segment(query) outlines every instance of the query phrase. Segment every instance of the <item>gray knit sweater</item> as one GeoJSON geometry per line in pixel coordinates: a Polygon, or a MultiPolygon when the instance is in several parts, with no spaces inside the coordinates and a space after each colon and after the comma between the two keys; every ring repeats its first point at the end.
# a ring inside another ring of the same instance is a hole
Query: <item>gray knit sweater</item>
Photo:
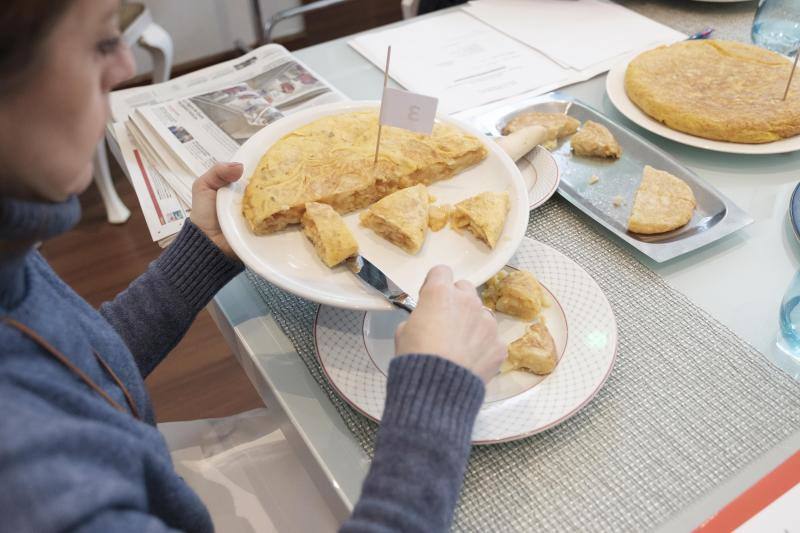
{"type": "MultiPolygon", "coordinates": [[[[174,243],[128,289],[96,311],[64,284],[31,245],[68,229],[79,219],[79,206],[75,197],[62,204],[29,203],[0,197],[0,283],[0,316],[12,317],[37,331],[103,388],[118,404],[127,405],[120,389],[100,367],[92,352],[98,351],[126,386],[144,418],[143,422],[117,410],[24,335],[0,322],[0,531],[13,533],[66,531],[107,532],[211,531],[214,527],[202,502],[175,472],[165,442],[156,427],[143,380],[175,346],[198,313],[221,287],[242,270],[241,264],[226,257],[192,224],[188,222],[174,243]]],[[[436,356],[405,355],[391,362],[385,413],[378,437],[375,457],[353,516],[342,526],[344,531],[442,531],[449,528],[468,455],[470,432],[483,396],[483,384],[471,373],[436,356]]]]}

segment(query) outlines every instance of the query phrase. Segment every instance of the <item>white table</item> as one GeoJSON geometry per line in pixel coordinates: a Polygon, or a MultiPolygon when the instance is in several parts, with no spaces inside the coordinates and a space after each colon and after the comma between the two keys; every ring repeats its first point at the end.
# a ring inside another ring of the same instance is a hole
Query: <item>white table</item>
{"type": "MultiPolygon", "coordinates": [[[[775,343],[779,302],[800,260],[800,249],[786,216],[789,197],[800,176],[800,153],[772,156],[733,156],[686,147],[646,133],[617,113],[604,94],[604,76],[564,90],[660,145],[718,188],[752,216],[756,222],[735,235],[665,264],[655,264],[642,255],[636,256],[698,305],[764,353],[771,353],[775,343]]],[[[270,316],[253,288],[242,274],[218,294],[210,310],[236,356],[268,406],[280,409],[286,417],[283,429],[336,515],[343,520],[353,507],[370,462],[323,391],[317,385],[291,345],[270,316]]],[[[383,75],[340,39],[298,51],[296,55],[351,99],[378,99],[383,75]]],[[[670,522],[668,528],[688,529],[704,520],[800,447],[799,432],[670,522]]]]}

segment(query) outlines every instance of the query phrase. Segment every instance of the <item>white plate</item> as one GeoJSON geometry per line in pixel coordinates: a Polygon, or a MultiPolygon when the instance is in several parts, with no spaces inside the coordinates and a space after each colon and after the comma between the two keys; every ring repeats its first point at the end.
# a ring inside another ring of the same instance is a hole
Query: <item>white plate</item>
{"type": "Polygon", "coordinates": [[[557,190],[560,180],[560,172],[555,159],[549,151],[538,145],[536,148],[517,161],[517,166],[521,173],[528,191],[529,201],[529,208],[532,210],[541,205],[551,197],[557,190]]]}
{"type": "Polygon", "coordinates": [[[607,77],[606,88],[610,100],[619,112],[638,125],[656,134],[671,140],[687,145],[714,151],[736,154],[772,154],[793,152],[800,149],[800,135],[781,140],[763,144],[749,144],[717,141],[695,136],[672,129],[652,118],[639,109],[628,97],[624,85],[624,80],[627,67],[634,56],[612,67],[607,77]]]}
{"type": "MultiPolygon", "coordinates": [[[[487,158],[479,164],[451,178],[428,187],[438,202],[452,204],[484,191],[509,191],[510,209],[502,236],[493,251],[469,234],[459,234],[447,228],[437,232],[429,232],[424,246],[417,255],[411,256],[358,224],[358,213],[347,214],[344,219],[358,241],[361,254],[375,264],[406,292],[415,297],[429,269],[439,264],[450,265],[456,277],[479,285],[491,277],[512,257],[524,235],[529,214],[527,189],[518,169],[502,149],[471,126],[450,117],[439,116],[438,120],[455,125],[483,140],[488,152],[487,158]]],[[[330,270],[320,261],[311,245],[297,226],[267,236],[256,236],[249,229],[241,211],[241,202],[247,178],[219,191],[217,205],[221,227],[227,240],[241,260],[251,269],[277,286],[309,300],[337,307],[364,310],[385,310],[393,308],[379,295],[364,285],[342,265],[330,270]]],[[[311,108],[281,119],[261,130],[240,147],[233,159],[244,164],[244,176],[249,177],[266,149],[286,134],[321,117],[350,111],[377,107],[377,102],[341,102],[311,108]]]]}
{"type": "MultiPolygon", "coordinates": [[[[549,376],[539,377],[519,370],[498,376],[489,383],[485,400],[477,418],[472,437],[474,444],[489,444],[520,439],[554,426],[570,417],[587,404],[601,388],[610,372],[616,356],[617,330],[615,319],[609,303],[596,283],[581,267],[559,252],[541,243],[525,238],[509,265],[534,272],[550,295],[551,304],[545,311],[546,322],[554,339],[560,362],[549,376]]],[[[356,312],[320,306],[315,323],[315,342],[320,363],[329,381],[343,399],[367,417],[380,421],[383,412],[388,366],[394,352],[393,338],[396,325],[408,316],[401,312],[356,312]]],[[[522,335],[526,323],[497,314],[503,340],[510,342],[522,335]]]]}

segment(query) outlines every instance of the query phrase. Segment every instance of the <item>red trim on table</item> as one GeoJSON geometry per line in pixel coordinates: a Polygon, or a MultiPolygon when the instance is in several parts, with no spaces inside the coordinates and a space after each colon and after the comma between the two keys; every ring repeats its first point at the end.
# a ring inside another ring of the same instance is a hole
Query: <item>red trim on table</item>
{"type": "Polygon", "coordinates": [[[756,515],[795,486],[800,482],[800,450],[739,496],[709,520],[693,531],[697,533],[729,532],[740,526],[756,515]]]}
{"type": "Polygon", "coordinates": [[[166,224],[166,223],[150,182],[150,179],[144,167],[139,150],[135,149],[133,151],[138,165],[143,177],[146,186],[156,211],[157,215],[162,226],[166,224]]]}

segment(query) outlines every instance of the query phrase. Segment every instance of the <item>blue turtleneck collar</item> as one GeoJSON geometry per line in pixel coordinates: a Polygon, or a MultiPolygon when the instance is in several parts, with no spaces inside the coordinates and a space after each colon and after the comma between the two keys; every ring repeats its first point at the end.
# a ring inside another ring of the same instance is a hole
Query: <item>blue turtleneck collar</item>
{"type": "Polygon", "coordinates": [[[65,232],[75,225],[80,217],[80,204],[76,196],[72,196],[63,202],[53,203],[21,200],[0,196],[0,310],[15,308],[24,298],[27,290],[25,271],[25,263],[36,242],[42,241],[65,232]]]}

